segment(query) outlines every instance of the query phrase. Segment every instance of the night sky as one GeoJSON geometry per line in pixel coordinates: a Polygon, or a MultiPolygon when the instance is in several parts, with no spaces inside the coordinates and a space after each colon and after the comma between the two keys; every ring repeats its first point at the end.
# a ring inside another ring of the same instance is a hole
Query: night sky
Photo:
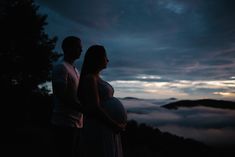
{"type": "Polygon", "coordinates": [[[194,99],[203,98],[226,99],[235,100],[235,0],[58,0],[36,0],[36,4],[40,5],[39,13],[48,15],[46,31],[50,36],[58,36],[58,41],[56,47],[57,52],[61,52],[60,44],[64,37],[70,35],[74,35],[80,37],[83,43],[83,54],[80,59],[76,62],[80,70],[84,54],[89,46],[93,44],[101,44],[106,48],[108,57],[110,61],[108,67],[101,74],[103,78],[113,85],[116,97],[125,97],[129,96],[143,98],[160,99],[174,97],[180,99],[194,99]]]}

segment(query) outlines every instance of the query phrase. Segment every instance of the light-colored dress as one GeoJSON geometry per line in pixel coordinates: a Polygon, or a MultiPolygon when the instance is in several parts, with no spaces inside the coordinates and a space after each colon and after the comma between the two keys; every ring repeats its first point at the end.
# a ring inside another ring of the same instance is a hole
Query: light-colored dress
{"type": "MultiPolygon", "coordinates": [[[[79,153],[81,157],[123,157],[122,146],[120,133],[116,132],[109,126],[100,118],[88,113],[84,115],[84,127],[82,131],[80,146],[80,153],[79,153]]],[[[113,96],[114,91],[111,85],[105,81],[100,79],[97,81],[98,87],[99,95],[101,103],[113,96]]]]}

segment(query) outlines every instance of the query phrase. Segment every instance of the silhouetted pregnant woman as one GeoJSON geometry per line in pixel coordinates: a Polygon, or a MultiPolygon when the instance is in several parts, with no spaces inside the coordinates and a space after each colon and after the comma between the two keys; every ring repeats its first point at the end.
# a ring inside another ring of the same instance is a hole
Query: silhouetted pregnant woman
{"type": "Polygon", "coordinates": [[[107,67],[108,60],[107,57],[106,52],[104,47],[100,45],[94,45],[87,49],[81,71],[79,88],[78,89],[78,96],[83,106],[84,116],[84,126],[82,132],[80,146],[81,146],[80,153],[80,157],[123,157],[122,147],[121,140],[120,131],[124,130],[126,125],[127,117],[126,112],[122,104],[114,96],[113,98],[114,91],[113,87],[107,82],[103,80],[100,76],[100,72],[107,67]]]}

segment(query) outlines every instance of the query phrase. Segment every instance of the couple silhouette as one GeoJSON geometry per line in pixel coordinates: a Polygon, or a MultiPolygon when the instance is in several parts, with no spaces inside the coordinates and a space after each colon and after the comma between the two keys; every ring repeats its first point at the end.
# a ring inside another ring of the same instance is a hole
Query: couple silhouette
{"type": "Polygon", "coordinates": [[[53,66],[52,74],[53,100],[54,103],[51,121],[53,128],[53,133],[55,145],[55,152],[57,156],[76,157],[123,157],[121,138],[120,132],[125,129],[127,120],[127,114],[121,102],[113,96],[114,92],[114,88],[106,81],[100,77],[100,72],[107,67],[109,61],[104,46],[100,45],[93,45],[88,48],[85,54],[80,75],[74,63],[80,57],[82,52],[82,44],[80,38],[73,36],[67,36],[62,43],[62,49],[64,54],[64,58],[53,66]]]}

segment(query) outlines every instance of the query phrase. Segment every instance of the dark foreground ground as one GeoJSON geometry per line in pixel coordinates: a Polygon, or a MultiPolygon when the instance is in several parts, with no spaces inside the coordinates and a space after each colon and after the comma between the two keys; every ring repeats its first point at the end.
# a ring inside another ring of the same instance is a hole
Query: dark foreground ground
{"type": "MultiPolygon", "coordinates": [[[[234,157],[235,153],[235,149],[226,147],[222,149],[223,148],[212,148],[193,140],[188,139],[184,139],[180,137],[175,136],[168,133],[163,133],[155,129],[155,130],[145,125],[138,126],[135,122],[131,122],[128,126],[127,130],[122,134],[123,140],[124,157],[171,157],[175,156],[186,157],[204,157],[234,157]]],[[[1,152],[2,156],[11,157],[16,156],[29,157],[56,156],[54,151],[54,145],[52,137],[52,132],[49,126],[39,127],[25,127],[14,129],[13,128],[9,129],[9,128],[1,133],[2,135],[1,141],[2,143],[1,147],[3,148],[1,152]]]]}

